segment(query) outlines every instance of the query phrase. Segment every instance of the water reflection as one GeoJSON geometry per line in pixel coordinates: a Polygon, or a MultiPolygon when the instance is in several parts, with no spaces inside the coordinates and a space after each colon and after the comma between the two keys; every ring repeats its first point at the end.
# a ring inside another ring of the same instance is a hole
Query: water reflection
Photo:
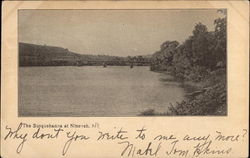
{"type": "Polygon", "coordinates": [[[157,112],[166,112],[170,102],[171,103],[179,102],[185,99],[185,94],[189,89],[176,81],[169,75],[150,71],[149,67],[143,66],[139,67],[135,66],[132,70],[130,67],[115,66],[111,66],[107,68],[93,66],[73,67],[67,67],[23,67],[19,68],[19,116],[26,116],[95,116],[104,117],[115,116],[135,116],[148,109],[153,109],[157,112]]]}

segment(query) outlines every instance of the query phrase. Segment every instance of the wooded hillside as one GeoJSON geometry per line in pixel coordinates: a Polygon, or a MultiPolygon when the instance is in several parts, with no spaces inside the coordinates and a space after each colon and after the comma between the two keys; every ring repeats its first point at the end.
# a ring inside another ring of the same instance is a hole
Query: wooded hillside
{"type": "Polygon", "coordinates": [[[59,47],[50,46],[44,45],[38,45],[26,43],[19,43],[19,65],[22,66],[73,66],[96,65],[102,65],[104,61],[108,65],[120,65],[118,66],[130,65],[131,63],[135,63],[135,65],[150,65],[151,56],[150,55],[144,56],[138,55],[140,56],[132,56],[124,57],[105,55],[80,54],[72,52],[67,49],[59,47]]]}
{"type": "Polygon", "coordinates": [[[227,46],[227,24],[226,17],[222,18],[219,18],[214,21],[215,29],[216,30],[209,32],[206,26],[201,23],[195,25],[191,36],[186,39],[182,44],[176,41],[167,41],[161,44],[160,50],[153,54],[151,70],[156,71],[166,71],[180,81],[189,81],[193,82],[197,85],[201,85],[200,90],[196,93],[190,94],[188,100],[171,106],[168,111],[170,111],[168,115],[225,115],[227,110],[227,87],[226,82],[227,46]]]}

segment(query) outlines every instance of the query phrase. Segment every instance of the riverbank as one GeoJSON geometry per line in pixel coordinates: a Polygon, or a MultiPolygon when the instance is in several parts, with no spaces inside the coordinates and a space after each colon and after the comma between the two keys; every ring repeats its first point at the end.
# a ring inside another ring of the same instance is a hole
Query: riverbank
{"type": "Polygon", "coordinates": [[[200,116],[209,115],[213,116],[220,115],[226,115],[227,113],[227,99],[226,80],[221,79],[227,77],[225,76],[220,76],[212,75],[210,78],[202,82],[202,88],[198,91],[191,93],[187,100],[185,100],[180,103],[173,104],[168,110],[167,115],[192,115],[192,116],[196,115],[200,116]]]}
{"type": "Polygon", "coordinates": [[[210,76],[206,79],[200,82],[187,81],[183,81],[182,85],[183,84],[187,84],[185,85],[194,88],[188,94],[187,92],[186,98],[182,102],[170,103],[170,106],[166,104],[166,111],[165,111],[161,113],[155,112],[155,110],[153,109],[149,109],[142,112],[141,112],[140,116],[172,116],[181,115],[202,116],[206,115],[215,116],[227,115],[227,93],[226,76],[225,69],[220,69],[210,73],[210,76]]]}
{"type": "Polygon", "coordinates": [[[207,26],[201,23],[195,25],[191,36],[187,37],[185,41],[181,44],[177,41],[166,41],[162,43],[159,50],[153,54],[152,59],[151,70],[156,71],[164,71],[174,76],[176,81],[186,81],[195,83],[197,85],[201,85],[199,89],[190,93],[188,98],[180,103],[172,103],[163,114],[156,114],[152,109],[142,113],[142,115],[198,115],[202,116],[207,115],[227,115],[227,82],[226,78],[227,60],[227,35],[226,28],[227,26],[226,17],[214,19],[215,31],[208,31],[207,26]]]}

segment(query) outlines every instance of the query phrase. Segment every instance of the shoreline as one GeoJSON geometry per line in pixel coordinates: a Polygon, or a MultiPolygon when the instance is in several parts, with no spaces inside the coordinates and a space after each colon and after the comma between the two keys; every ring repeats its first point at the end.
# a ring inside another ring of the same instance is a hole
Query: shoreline
{"type": "Polygon", "coordinates": [[[153,109],[148,109],[144,111],[141,112],[139,116],[205,116],[226,116],[227,114],[227,101],[225,101],[227,97],[227,93],[225,88],[226,84],[221,80],[222,76],[213,74],[204,80],[199,82],[189,81],[185,81],[184,79],[181,83],[184,89],[191,86],[191,90],[185,95],[186,99],[182,100],[182,102],[170,103],[170,108],[166,106],[166,111],[161,113],[155,112],[155,110],[153,109]],[[213,78],[219,79],[220,80],[216,82],[215,83],[213,78]]]}

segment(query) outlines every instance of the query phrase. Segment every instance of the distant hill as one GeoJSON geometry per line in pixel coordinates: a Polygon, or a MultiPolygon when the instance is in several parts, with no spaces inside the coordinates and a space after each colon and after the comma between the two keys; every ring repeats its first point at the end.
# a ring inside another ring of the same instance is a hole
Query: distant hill
{"type": "Polygon", "coordinates": [[[19,43],[19,65],[22,66],[51,66],[72,65],[76,65],[77,63],[80,59],[80,55],[69,51],[70,50],[59,47],[49,46],[43,45],[39,45],[24,43],[19,43]]]}
{"type": "Polygon", "coordinates": [[[72,52],[67,49],[59,47],[43,45],[39,45],[26,43],[19,43],[19,65],[22,66],[73,66],[94,65],[102,65],[104,62],[109,65],[130,65],[132,61],[133,62],[142,62],[136,65],[149,65],[150,57],[151,59],[150,55],[145,56],[123,57],[104,55],[100,55],[80,54],[72,52]]]}

